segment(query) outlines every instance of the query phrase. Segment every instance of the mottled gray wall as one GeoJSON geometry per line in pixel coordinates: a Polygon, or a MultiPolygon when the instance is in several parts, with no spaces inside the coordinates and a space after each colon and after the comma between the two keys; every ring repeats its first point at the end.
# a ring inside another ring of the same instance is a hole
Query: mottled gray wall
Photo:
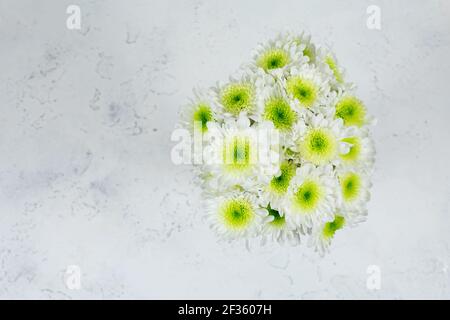
{"type": "Polygon", "coordinates": [[[0,0],[0,298],[449,298],[450,230],[450,125],[449,85],[450,63],[450,1],[298,1],[183,1],[179,0],[75,1],[0,0]],[[176,123],[178,107],[184,103],[195,85],[207,86],[224,79],[250,56],[250,50],[258,43],[286,29],[310,32],[316,42],[331,45],[350,78],[359,86],[358,92],[378,120],[374,133],[378,152],[369,220],[359,227],[337,235],[331,253],[322,259],[303,247],[256,246],[248,252],[242,244],[219,244],[202,219],[200,196],[189,167],[175,167],[170,160],[170,135],[176,123]],[[80,5],[82,21],[80,31],[66,29],[66,9],[69,4],[80,5]],[[379,266],[381,273],[381,290],[369,291],[366,286],[367,268],[370,264],[379,266]],[[368,30],[366,9],[371,3],[381,7],[381,30],[368,30]],[[72,290],[66,286],[65,271],[71,264],[81,268],[81,289],[72,290]]]}

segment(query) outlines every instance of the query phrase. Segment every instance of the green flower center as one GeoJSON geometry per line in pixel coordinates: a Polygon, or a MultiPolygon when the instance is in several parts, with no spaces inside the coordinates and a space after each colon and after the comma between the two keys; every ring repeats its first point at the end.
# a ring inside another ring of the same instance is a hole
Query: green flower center
{"type": "Polygon", "coordinates": [[[249,84],[243,83],[235,83],[227,86],[223,91],[221,97],[221,102],[224,107],[225,111],[234,115],[238,115],[242,111],[251,111],[253,107],[254,93],[253,87],[249,84]]]}
{"type": "Polygon", "coordinates": [[[325,59],[326,64],[327,64],[332,71],[336,80],[338,83],[342,83],[343,81],[343,77],[338,67],[336,61],[331,57],[333,56],[327,56],[325,59]]]}
{"type": "Polygon", "coordinates": [[[315,209],[322,198],[323,194],[321,186],[316,182],[312,180],[307,180],[298,188],[294,195],[294,204],[300,209],[307,212],[315,209]]]}
{"type": "Polygon", "coordinates": [[[304,79],[300,77],[292,77],[287,80],[287,91],[295,98],[305,107],[311,107],[315,103],[317,96],[318,89],[314,83],[308,79],[304,79]]]}
{"type": "Polygon", "coordinates": [[[349,96],[343,98],[337,103],[336,108],[336,117],[343,119],[345,125],[350,126],[354,125],[360,127],[364,124],[365,120],[366,111],[364,106],[362,102],[355,97],[349,96]]]}
{"type": "Polygon", "coordinates": [[[285,66],[289,63],[289,57],[288,53],[281,49],[270,49],[263,53],[258,60],[257,64],[266,71],[270,71],[269,70],[281,68],[285,66]]]}
{"type": "Polygon", "coordinates": [[[241,171],[246,169],[250,167],[251,157],[251,143],[249,137],[243,137],[235,136],[225,143],[223,151],[223,162],[228,169],[234,171],[241,171]]]}
{"type": "Polygon", "coordinates": [[[295,174],[296,168],[294,164],[287,162],[285,162],[281,164],[280,168],[281,174],[277,177],[273,177],[270,183],[270,189],[275,193],[279,195],[285,194],[289,186],[290,182],[292,178],[295,174]]]}
{"type": "Polygon", "coordinates": [[[359,138],[355,136],[353,137],[348,137],[341,140],[345,142],[352,144],[348,153],[340,155],[341,157],[344,161],[353,162],[357,160],[361,152],[361,143],[359,138]]]}
{"type": "Polygon", "coordinates": [[[301,146],[301,151],[304,157],[311,162],[318,165],[328,162],[333,159],[336,154],[337,146],[336,140],[333,134],[327,129],[317,128],[319,129],[312,129],[306,136],[301,146]]]}
{"type": "Polygon", "coordinates": [[[341,188],[343,196],[346,201],[351,201],[358,197],[359,194],[361,189],[361,180],[360,178],[357,174],[353,173],[348,173],[340,179],[341,188]]]}
{"type": "Polygon", "coordinates": [[[270,203],[267,208],[269,215],[274,217],[274,218],[270,223],[272,226],[280,228],[284,226],[285,224],[285,217],[280,215],[279,211],[276,210],[271,208],[270,203]]]}
{"type": "Polygon", "coordinates": [[[265,105],[264,118],[271,121],[277,129],[284,131],[291,129],[297,118],[296,114],[291,108],[289,104],[285,99],[277,97],[273,97],[268,100],[265,105]]]}
{"type": "Polygon", "coordinates": [[[199,127],[204,133],[207,129],[207,122],[211,121],[213,119],[212,112],[212,111],[209,105],[201,103],[197,107],[193,115],[193,117],[194,125],[199,127]]]}
{"type": "Polygon", "coordinates": [[[254,211],[250,202],[244,199],[232,199],[223,204],[221,211],[225,224],[225,225],[231,229],[238,230],[245,229],[253,220],[255,215],[254,211]]]}
{"type": "Polygon", "coordinates": [[[309,62],[314,62],[314,54],[312,48],[311,48],[308,46],[307,45],[303,51],[303,55],[309,58],[309,62]]]}
{"type": "Polygon", "coordinates": [[[323,229],[323,236],[326,238],[332,238],[337,230],[342,229],[345,223],[345,219],[343,216],[337,215],[336,214],[334,221],[326,223],[323,229]]]}

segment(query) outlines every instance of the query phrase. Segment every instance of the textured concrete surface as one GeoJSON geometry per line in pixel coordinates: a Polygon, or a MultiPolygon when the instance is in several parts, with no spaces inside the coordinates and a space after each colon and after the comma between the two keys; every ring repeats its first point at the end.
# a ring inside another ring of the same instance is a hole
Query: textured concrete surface
{"type": "Polygon", "coordinates": [[[0,298],[74,299],[86,298],[450,298],[450,150],[449,145],[450,1],[236,1],[129,0],[125,1],[24,1],[1,0],[0,8],[0,298]],[[174,166],[170,160],[170,135],[176,123],[179,107],[185,103],[194,86],[209,86],[217,80],[223,80],[247,59],[256,44],[286,29],[310,32],[316,42],[330,45],[347,71],[347,76],[359,86],[358,93],[379,120],[374,132],[377,148],[377,163],[368,221],[359,227],[337,235],[331,253],[322,259],[305,247],[251,246],[249,251],[242,243],[230,244],[219,243],[202,219],[200,190],[196,187],[189,166],[174,166]],[[81,30],[68,30],[66,7],[76,3],[81,9],[81,30]],[[372,4],[381,7],[381,30],[368,30],[366,8],[372,4]],[[381,283],[380,290],[370,290],[366,285],[370,265],[379,266],[381,283]],[[68,281],[80,273],[80,286],[68,281]],[[77,266],[79,273],[71,271],[71,265],[77,266]]]}

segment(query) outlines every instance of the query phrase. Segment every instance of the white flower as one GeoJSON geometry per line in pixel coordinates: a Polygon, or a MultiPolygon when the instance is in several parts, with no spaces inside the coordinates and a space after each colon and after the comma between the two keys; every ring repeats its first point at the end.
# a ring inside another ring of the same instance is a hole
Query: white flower
{"type": "Polygon", "coordinates": [[[317,67],[321,69],[323,73],[329,75],[330,79],[329,84],[333,90],[350,90],[355,86],[351,83],[345,82],[345,71],[340,65],[337,60],[336,56],[329,50],[325,48],[322,48],[316,52],[316,63],[317,67]]]}
{"type": "Polygon", "coordinates": [[[246,188],[250,188],[254,187],[260,183],[267,183],[272,176],[278,171],[279,156],[276,135],[276,131],[270,123],[266,122],[261,123],[257,126],[250,126],[250,121],[242,112],[237,120],[227,119],[224,124],[220,125],[211,124],[206,135],[206,139],[210,144],[205,152],[207,164],[205,169],[210,171],[212,176],[216,178],[216,187],[219,188],[222,186],[227,187],[231,185],[240,185],[246,188]],[[272,133],[275,137],[271,137],[272,133]]]}
{"type": "Polygon", "coordinates": [[[291,66],[307,62],[308,58],[303,56],[303,52],[305,45],[289,41],[288,36],[280,35],[275,39],[263,44],[259,44],[254,51],[253,55],[253,63],[252,68],[262,70],[267,73],[281,78],[291,66]]]}
{"type": "Polygon", "coordinates": [[[260,90],[261,93],[257,100],[258,114],[257,121],[268,121],[272,123],[276,129],[280,131],[284,138],[287,136],[291,135],[293,129],[298,120],[299,115],[296,111],[295,102],[292,98],[288,96],[281,86],[277,83],[266,86],[264,90],[260,90]]]}
{"type": "Polygon", "coordinates": [[[347,223],[345,217],[339,214],[335,215],[331,221],[324,222],[316,225],[310,230],[310,236],[307,244],[311,247],[321,255],[324,255],[324,253],[329,251],[330,244],[336,232],[344,227],[347,223]]]}
{"type": "Polygon", "coordinates": [[[287,42],[295,44],[302,50],[302,53],[305,58],[307,58],[307,62],[313,65],[316,61],[317,52],[316,47],[311,41],[311,36],[304,33],[300,34],[300,35],[290,32],[286,35],[286,38],[287,42]]]}
{"type": "Polygon", "coordinates": [[[336,204],[335,199],[335,180],[333,174],[333,169],[331,165],[317,167],[308,163],[306,163],[296,170],[296,174],[290,183],[287,196],[285,198],[282,210],[286,216],[286,219],[292,221],[304,231],[314,225],[329,220],[333,215],[334,209],[336,204]]]}
{"type": "Polygon", "coordinates": [[[339,90],[336,95],[333,96],[331,104],[333,107],[334,117],[337,119],[342,119],[346,127],[355,127],[362,128],[375,123],[375,121],[373,117],[367,114],[367,110],[364,104],[355,94],[353,90],[347,91],[343,91],[339,90]]]}
{"type": "Polygon", "coordinates": [[[355,215],[355,213],[364,213],[366,204],[370,198],[369,190],[371,186],[370,181],[365,173],[361,171],[347,170],[338,173],[338,202],[341,209],[341,214],[350,217],[355,215]]]}
{"type": "Polygon", "coordinates": [[[340,154],[341,161],[340,162],[341,170],[352,169],[352,168],[368,172],[370,172],[373,166],[375,159],[375,149],[373,141],[370,136],[368,131],[366,128],[362,128],[352,127],[348,132],[348,137],[343,138],[341,141],[348,143],[351,146],[348,152],[344,154],[340,154]]]}
{"type": "Polygon", "coordinates": [[[250,116],[254,115],[257,111],[256,104],[256,100],[258,95],[256,83],[256,74],[250,70],[242,70],[238,77],[230,77],[229,82],[224,84],[218,83],[216,87],[212,87],[211,90],[213,94],[213,102],[218,112],[217,118],[220,120],[229,119],[234,117],[238,117],[240,113],[244,113],[250,116]]]}
{"type": "Polygon", "coordinates": [[[257,235],[261,228],[262,217],[267,214],[267,211],[259,206],[257,197],[250,193],[233,191],[230,193],[216,197],[208,200],[206,205],[207,211],[207,218],[211,226],[222,238],[231,240],[232,239],[252,237],[257,235]]]}
{"type": "Polygon", "coordinates": [[[266,209],[268,213],[263,219],[263,224],[261,234],[262,244],[269,240],[275,241],[281,244],[287,243],[292,245],[296,245],[300,243],[301,238],[300,233],[297,227],[293,222],[289,220],[284,216],[277,210],[273,208],[269,205],[266,209]]]}
{"type": "MultiPolygon", "coordinates": [[[[296,168],[296,164],[291,161],[284,161],[280,163],[279,169],[276,174],[271,177],[270,181],[261,188],[261,195],[262,199],[266,200],[268,204],[272,206],[273,208],[280,209],[285,198],[287,194],[292,178],[295,176],[297,167],[296,168]]],[[[285,215],[282,211],[280,215],[285,215]]]]}
{"type": "Polygon", "coordinates": [[[329,83],[330,79],[329,75],[322,73],[315,66],[308,64],[304,64],[300,66],[294,66],[290,69],[286,78],[282,80],[282,84],[286,92],[296,103],[298,111],[302,114],[308,112],[306,111],[320,112],[322,108],[329,107],[329,96],[330,88],[329,83]]]}
{"type": "Polygon", "coordinates": [[[349,129],[345,128],[341,119],[334,120],[325,118],[322,114],[316,115],[309,116],[305,122],[299,122],[294,131],[294,135],[289,148],[295,152],[299,152],[302,160],[308,162],[318,165],[332,164],[337,165],[341,160],[340,155],[348,154],[351,144],[343,140],[348,137],[350,133],[349,129]]]}
{"type": "Polygon", "coordinates": [[[208,122],[214,122],[217,114],[211,91],[194,90],[194,98],[182,109],[180,117],[181,117],[181,124],[192,132],[194,128],[198,129],[203,132],[206,132],[208,122]]]}

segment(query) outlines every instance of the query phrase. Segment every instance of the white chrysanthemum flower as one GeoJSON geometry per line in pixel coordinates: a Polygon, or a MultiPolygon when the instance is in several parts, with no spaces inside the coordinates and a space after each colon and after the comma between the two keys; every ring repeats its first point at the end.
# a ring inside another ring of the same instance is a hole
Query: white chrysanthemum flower
{"type": "Polygon", "coordinates": [[[346,219],[343,215],[336,214],[332,221],[324,222],[313,227],[308,241],[308,246],[313,247],[320,255],[324,255],[324,253],[329,251],[330,244],[336,232],[341,229],[347,224],[346,219]]]}
{"type": "Polygon", "coordinates": [[[359,99],[350,91],[340,92],[335,98],[334,96],[333,102],[335,118],[339,118],[343,120],[345,126],[349,127],[352,126],[358,127],[360,128],[374,123],[375,119],[367,114],[367,110],[363,102],[359,99]]]}
{"type": "Polygon", "coordinates": [[[329,94],[330,90],[329,83],[329,77],[314,66],[307,64],[299,66],[300,67],[295,66],[290,69],[286,79],[283,79],[282,83],[287,94],[297,102],[297,108],[300,113],[304,113],[309,110],[316,112],[320,112],[321,108],[327,107],[329,104],[329,94]]]}
{"type": "Polygon", "coordinates": [[[325,118],[322,114],[309,116],[307,123],[303,122],[299,122],[295,128],[294,137],[290,149],[300,154],[300,157],[303,161],[310,162],[316,165],[322,165],[330,163],[335,164],[340,162],[340,155],[347,154],[351,145],[343,140],[349,136],[349,130],[344,127],[341,119],[337,119],[333,120],[325,118]]]}
{"type": "Polygon", "coordinates": [[[267,86],[258,99],[258,121],[268,121],[272,122],[275,128],[284,136],[289,135],[294,127],[298,119],[298,115],[295,109],[295,103],[278,84],[274,84],[271,86],[267,86]]]}
{"type": "MultiPolygon", "coordinates": [[[[283,202],[288,190],[291,180],[295,176],[297,167],[292,161],[283,161],[280,165],[278,172],[274,175],[268,183],[262,187],[261,194],[262,198],[264,199],[275,208],[280,208],[283,202]]],[[[280,214],[283,215],[283,212],[280,214]]]]}
{"type": "Polygon", "coordinates": [[[303,55],[303,51],[305,47],[303,44],[296,43],[289,41],[287,37],[283,35],[279,35],[276,39],[270,41],[264,44],[259,44],[254,51],[253,56],[253,62],[254,60],[253,68],[260,69],[269,74],[279,77],[283,76],[284,74],[291,66],[300,64],[309,61],[303,55]]]}
{"type": "Polygon", "coordinates": [[[229,240],[234,239],[251,237],[257,235],[261,228],[262,223],[262,218],[267,214],[266,210],[260,207],[259,202],[256,196],[250,193],[244,192],[233,192],[212,198],[207,201],[207,217],[213,229],[222,237],[229,240]]]}
{"type": "Polygon", "coordinates": [[[366,204],[370,198],[370,194],[369,191],[371,184],[366,174],[360,171],[349,170],[338,173],[338,200],[340,204],[341,212],[344,215],[353,216],[357,213],[365,211],[366,204]]]}
{"type": "Polygon", "coordinates": [[[333,90],[350,90],[355,86],[351,83],[345,82],[345,70],[338,63],[337,59],[333,52],[325,48],[322,48],[316,52],[316,64],[319,69],[324,73],[330,76],[330,85],[333,90]]]}
{"type": "Polygon", "coordinates": [[[251,72],[248,70],[243,70],[241,75],[236,78],[230,77],[229,83],[223,84],[219,84],[215,87],[211,88],[213,95],[213,100],[217,110],[218,110],[218,117],[220,120],[229,118],[238,117],[241,112],[242,112],[250,116],[254,115],[257,110],[256,105],[257,94],[256,79],[256,73],[251,72]]]}
{"type": "Polygon", "coordinates": [[[271,240],[282,244],[284,243],[288,243],[292,245],[296,245],[300,243],[300,234],[296,226],[293,222],[289,220],[277,210],[273,208],[269,204],[266,208],[268,214],[263,219],[263,224],[261,234],[262,244],[269,240],[271,240]]]}
{"type": "Polygon", "coordinates": [[[250,126],[251,122],[242,112],[237,120],[226,120],[224,124],[219,126],[214,124],[209,125],[206,140],[210,143],[205,156],[207,164],[205,169],[210,171],[218,188],[222,185],[227,187],[231,185],[240,185],[245,188],[249,188],[255,186],[260,183],[266,183],[278,170],[279,157],[278,150],[278,140],[270,135],[274,134],[276,138],[276,131],[269,122],[263,122],[258,125],[250,126]],[[268,133],[263,137],[262,132],[268,133]]]}
{"type": "Polygon", "coordinates": [[[194,99],[191,100],[188,105],[183,108],[181,112],[181,124],[192,132],[194,128],[198,129],[202,132],[207,132],[207,123],[215,121],[216,113],[215,106],[213,102],[212,94],[210,91],[206,91],[194,90],[194,99]]]}
{"type": "Polygon", "coordinates": [[[317,55],[316,51],[316,47],[311,41],[311,36],[304,33],[303,33],[299,35],[291,33],[287,33],[289,34],[286,37],[288,42],[296,44],[302,51],[303,56],[307,58],[307,62],[313,65],[316,61],[316,57],[317,55]]]}
{"type": "Polygon", "coordinates": [[[328,220],[332,218],[335,205],[335,186],[336,182],[333,175],[333,169],[331,165],[317,167],[308,163],[306,163],[296,170],[296,174],[291,181],[288,189],[288,193],[283,204],[283,210],[288,220],[292,221],[304,231],[308,228],[328,220]]]}
{"type": "Polygon", "coordinates": [[[375,159],[375,149],[373,141],[369,135],[367,128],[359,128],[353,127],[348,133],[348,137],[343,138],[342,141],[347,143],[351,146],[348,152],[344,154],[340,154],[340,164],[342,168],[346,169],[357,168],[361,170],[368,171],[372,169],[375,159]]]}

